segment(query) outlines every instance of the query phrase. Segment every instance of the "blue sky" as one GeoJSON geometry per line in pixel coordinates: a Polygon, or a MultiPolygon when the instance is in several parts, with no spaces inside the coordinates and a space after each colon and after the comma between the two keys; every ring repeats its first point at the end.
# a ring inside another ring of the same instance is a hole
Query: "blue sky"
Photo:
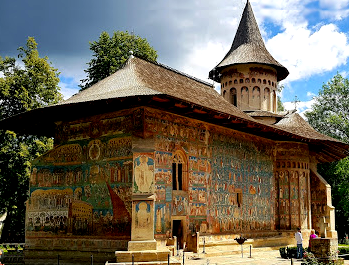
{"type": "MultiPolygon", "coordinates": [[[[92,55],[89,49],[89,41],[97,40],[102,31],[112,32],[119,30],[127,30],[146,38],[158,52],[158,61],[186,73],[207,81],[208,73],[223,57],[229,49],[233,40],[246,0],[207,0],[195,1],[173,0],[164,1],[160,0],[105,0],[101,1],[89,0],[59,1],[35,0],[31,1],[23,0],[10,1],[0,0],[0,56],[17,56],[17,47],[25,45],[28,36],[33,36],[39,44],[38,48],[41,56],[48,56],[54,67],[58,68],[61,73],[61,92],[67,98],[78,91],[78,85],[85,76],[84,70],[92,55]]],[[[290,70],[290,75],[283,83],[285,87],[281,95],[287,109],[294,109],[292,102],[296,95],[301,102],[297,105],[300,113],[311,107],[311,101],[325,83],[338,72],[347,77],[349,50],[349,0],[250,0],[254,12],[267,48],[274,58],[290,70]]]]}

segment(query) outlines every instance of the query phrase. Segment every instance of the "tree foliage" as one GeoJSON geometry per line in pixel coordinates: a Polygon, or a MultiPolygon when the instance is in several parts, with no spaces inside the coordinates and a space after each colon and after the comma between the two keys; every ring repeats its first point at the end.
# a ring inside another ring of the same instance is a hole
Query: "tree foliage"
{"type": "Polygon", "coordinates": [[[117,31],[110,37],[108,33],[104,31],[101,34],[98,41],[90,42],[90,49],[93,53],[93,57],[88,64],[88,69],[84,71],[87,73],[87,79],[83,79],[80,85],[82,91],[83,90],[89,87],[112,74],[122,67],[122,66],[130,56],[131,50],[135,56],[151,61],[156,61],[157,57],[157,52],[150,45],[146,39],[128,32],[117,31]]]}
{"type": "MultiPolygon", "coordinates": [[[[37,48],[37,44],[34,38],[29,37],[25,46],[18,49],[19,53],[18,57],[21,61],[22,67],[18,65],[16,59],[11,57],[0,58],[0,120],[19,113],[55,103],[62,99],[58,86],[59,80],[57,69],[53,68],[49,62],[47,57],[40,58],[37,48]]],[[[0,131],[0,213],[6,212],[8,213],[3,230],[1,241],[24,241],[25,202],[28,195],[28,178],[30,174],[30,161],[52,148],[54,140],[43,137],[38,138],[33,136],[25,135],[18,135],[11,131],[0,131]]]]}
{"type": "MultiPolygon", "coordinates": [[[[347,143],[349,143],[349,80],[338,74],[325,84],[324,84],[317,97],[311,111],[305,113],[309,123],[317,130],[322,133],[347,143]]],[[[323,175],[326,180],[332,187],[332,198],[333,204],[336,208],[336,228],[340,237],[343,237],[345,233],[349,234],[349,159],[346,158],[336,162],[323,164],[318,167],[319,173],[323,175]]]]}
{"type": "Polygon", "coordinates": [[[312,107],[312,111],[305,113],[309,123],[317,130],[327,135],[345,142],[349,143],[349,79],[343,78],[340,74],[336,74],[328,83],[324,84],[317,97],[315,97],[315,102],[312,107]]]}

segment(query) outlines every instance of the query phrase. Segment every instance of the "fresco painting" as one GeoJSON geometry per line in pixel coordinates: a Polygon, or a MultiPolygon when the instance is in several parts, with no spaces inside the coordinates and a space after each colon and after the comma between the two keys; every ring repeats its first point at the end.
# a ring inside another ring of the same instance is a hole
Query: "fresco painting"
{"type": "MultiPolygon", "coordinates": [[[[269,230],[273,229],[275,225],[275,211],[273,163],[271,156],[271,147],[264,143],[255,144],[228,130],[221,130],[215,127],[209,127],[199,122],[193,122],[171,115],[150,110],[145,112],[147,134],[155,133],[155,167],[156,191],[157,197],[156,204],[159,205],[169,201],[172,176],[171,165],[174,154],[177,150],[186,150],[185,153],[188,158],[188,188],[182,192],[181,196],[177,196],[178,192],[172,191],[172,216],[185,214],[188,218],[188,229],[193,232],[198,231],[202,233],[224,233],[234,231],[238,232],[244,230],[250,231],[269,230]],[[178,210],[178,202],[180,206],[184,201],[187,206],[187,213],[178,210]]],[[[170,221],[162,218],[162,227],[170,221]]],[[[160,224],[159,219],[156,226],[160,232],[160,224]]]]}
{"type": "Polygon", "coordinates": [[[46,154],[36,161],[30,177],[30,195],[27,205],[26,230],[29,237],[53,235],[58,236],[72,235],[81,236],[109,236],[118,238],[130,235],[131,223],[131,188],[133,169],[131,146],[131,140],[129,136],[118,138],[110,136],[89,141],[81,140],[57,147],[46,154]]]}
{"type": "Polygon", "coordinates": [[[150,201],[139,200],[141,201],[132,201],[133,206],[132,219],[132,229],[131,240],[151,240],[154,236],[154,201],[150,200],[150,201]]]}
{"type": "Polygon", "coordinates": [[[172,204],[168,203],[163,204],[157,203],[155,207],[155,224],[154,222],[155,227],[155,231],[156,235],[163,235],[167,237],[171,236],[170,235],[171,227],[171,205],[172,204]]]}
{"type": "Polygon", "coordinates": [[[133,156],[135,156],[134,161],[134,174],[133,193],[136,194],[153,194],[154,192],[154,154],[152,153],[142,153],[140,154],[138,153],[133,156]]]}

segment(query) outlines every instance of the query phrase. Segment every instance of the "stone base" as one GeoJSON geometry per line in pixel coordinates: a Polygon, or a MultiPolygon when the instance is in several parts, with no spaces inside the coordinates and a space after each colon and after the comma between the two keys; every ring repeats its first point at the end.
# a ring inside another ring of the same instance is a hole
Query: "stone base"
{"type": "Polygon", "coordinates": [[[316,238],[311,240],[311,251],[318,260],[326,264],[326,263],[335,262],[335,264],[342,264],[340,259],[338,257],[338,242],[337,238],[316,238]]]}
{"type": "Polygon", "coordinates": [[[154,240],[140,241],[129,241],[128,244],[128,251],[135,251],[152,250],[156,250],[157,248],[157,243],[155,239],[154,240]]]}
{"type": "Polygon", "coordinates": [[[146,250],[142,251],[117,251],[115,252],[117,264],[118,263],[132,262],[132,258],[134,262],[150,262],[167,261],[170,254],[170,250],[146,250]]]}

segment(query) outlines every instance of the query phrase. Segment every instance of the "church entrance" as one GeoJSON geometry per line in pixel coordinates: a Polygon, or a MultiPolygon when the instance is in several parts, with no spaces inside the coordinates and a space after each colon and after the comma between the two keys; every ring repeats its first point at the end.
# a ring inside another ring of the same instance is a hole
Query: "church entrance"
{"type": "Polygon", "coordinates": [[[183,231],[183,221],[181,220],[173,220],[172,229],[172,235],[177,237],[177,244],[178,244],[180,249],[183,249],[184,240],[183,231]]]}

